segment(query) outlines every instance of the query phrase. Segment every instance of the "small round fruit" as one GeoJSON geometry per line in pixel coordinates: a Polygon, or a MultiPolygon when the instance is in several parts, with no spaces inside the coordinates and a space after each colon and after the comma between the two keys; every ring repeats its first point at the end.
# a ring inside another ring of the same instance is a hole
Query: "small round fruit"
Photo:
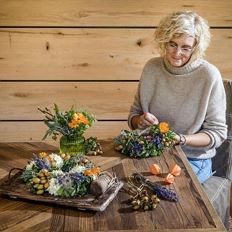
{"type": "Polygon", "coordinates": [[[135,210],[139,209],[140,207],[140,205],[134,205],[133,208],[135,210]]]}
{"type": "Polygon", "coordinates": [[[46,179],[42,179],[40,182],[42,184],[44,184],[48,181],[46,179]]]}
{"type": "Polygon", "coordinates": [[[154,210],[157,206],[158,205],[154,203],[153,205],[152,203],[152,207],[154,210]]]}
{"type": "Polygon", "coordinates": [[[40,178],[35,177],[32,179],[33,183],[37,183],[35,184],[40,183],[40,178]]]}
{"type": "Polygon", "coordinates": [[[49,187],[49,183],[48,182],[44,184],[44,189],[47,189],[49,187]]]}
{"type": "Polygon", "coordinates": [[[43,189],[44,188],[43,184],[39,184],[37,188],[39,190],[43,189]]]}
{"type": "Polygon", "coordinates": [[[44,191],[45,190],[41,189],[37,191],[36,194],[40,195],[44,193],[44,191]]]}

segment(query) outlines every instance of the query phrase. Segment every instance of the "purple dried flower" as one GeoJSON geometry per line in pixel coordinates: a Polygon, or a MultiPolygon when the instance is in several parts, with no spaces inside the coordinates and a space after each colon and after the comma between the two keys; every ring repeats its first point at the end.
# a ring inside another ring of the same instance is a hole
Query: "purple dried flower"
{"type": "Polygon", "coordinates": [[[77,173],[72,173],[71,176],[72,180],[77,184],[79,185],[80,184],[85,181],[86,177],[84,176],[83,175],[83,174],[76,172],[77,173]]]}
{"type": "Polygon", "coordinates": [[[70,176],[71,175],[66,174],[68,175],[58,175],[57,177],[58,183],[64,187],[64,188],[68,188],[71,187],[73,182],[70,176]]]}
{"type": "MultiPolygon", "coordinates": [[[[169,189],[164,186],[157,184],[151,184],[153,185],[149,187],[152,187],[153,186],[152,190],[154,191],[159,198],[162,198],[168,200],[177,202],[178,201],[178,197],[176,193],[177,192],[173,192],[175,191],[169,189]]],[[[149,185],[149,183],[146,184],[149,185]]]]}
{"type": "Polygon", "coordinates": [[[160,143],[161,145],[162,140],[162,137],[160,135],[156,135],[155,137],[154,135],[153,142],[157,147],[160,143]]]}
{"type": "Polygon", "coordinates": [[[139,155],[142,150],[143,147],[142,144],[141,144],[137,141],[134,143],[133,144],[132,152],[137,155],[139,155]]]}
{"type": "Polygon", "coordinates": [[[44,160],[40,158],[34,154],[34,160],[37,167],[41,169],[49,169],[50,167],[50,165],[44,160]]]}

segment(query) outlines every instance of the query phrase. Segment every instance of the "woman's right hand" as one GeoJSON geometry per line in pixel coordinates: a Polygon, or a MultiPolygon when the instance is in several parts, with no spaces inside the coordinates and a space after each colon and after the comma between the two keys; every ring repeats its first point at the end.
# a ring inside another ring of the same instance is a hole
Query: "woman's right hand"
{"type": "Polygon", "coordinates": [[[148,112],[145,112],[143,115],[139,116],[138,124],[138,128],[140,129],[144,129],[149,126],[156,124],[160,123],[159,122],[157,118],[152,114],[148,112]]]}

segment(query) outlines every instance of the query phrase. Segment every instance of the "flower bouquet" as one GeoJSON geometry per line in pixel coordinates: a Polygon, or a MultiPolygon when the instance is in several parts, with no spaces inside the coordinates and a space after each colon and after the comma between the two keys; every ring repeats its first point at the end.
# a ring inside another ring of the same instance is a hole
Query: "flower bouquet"
{"type": "Polygon", "coordinates": [[[153,125],[142,131],[138,130],[131,131],[123,130],[121,132],[114,140],[115,145],[115,149],[119,151],[123,154],[127,155],[131,157],[142,158],[153,156],[159,156],[163,153],[165,149],[173,146],[175,141],[174,139],[175,133],[169,128],[169,124],[165,122],[161,122],[157,125],[153,125]]]}
{"type": "Polygon", "coordinates": [[[58,135],[62,135],[60,139],[60,152],[62,153],[74,155],[82,155],[87,153],[91,151],[95,151],[95,153],[102,153],[100,144],[97,142],[97,138],[90,137],[87,141],[83,135],[86,129],[92,126],[92,125],[95,120],[95,116],[83,110],[76,110],[72,107],[69,111],[60,112],[58,106],[54,103],[54,114],[47,108],[44,110],[39,109],[45,116],[44,122],[49,128],[43,138],[45,140],[48,136],[52,136],[52,139],[57,140],[58,135]]]}
{"type": "Polygon", "coordinates": [[[63,154],[59,154],[53,153],[49,154],[45,152],[42,152],[37,155],[36,153],[33,158],[25,168],[22,173],[21,177],[26,184],[29,188],[31,192],[40,195],[44,194],[49,195],[70,198],[70,197],[83,196],[89,193],[90,185],[92,181],[97,179],[100,172],[100,168],[95,166],[87,157],[83,156],[72,156],[63,154]]]}

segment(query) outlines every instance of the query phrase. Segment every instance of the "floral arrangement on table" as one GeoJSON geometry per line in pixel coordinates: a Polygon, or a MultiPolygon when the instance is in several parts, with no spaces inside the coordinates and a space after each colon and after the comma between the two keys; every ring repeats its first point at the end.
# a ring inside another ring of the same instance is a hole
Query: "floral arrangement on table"
{"type": "Polygon", "coordinates": [[[175,134],[170,128],[168,123],[164,122],[160,122],[159,124],[153,125],[142,131],[138,130],[129,131],[127,130],[122,130],[120,134],[114,139],[115,150],[119,151],[123,154],[127,155],[131,157],[142,158],[154,156],[159,156],[163,153],[165,149],[173,146],[175,141],[175,134]]]}
{"type": "Polygon", "coordinates": [[[42,152],[37,155],[36,153],[32,159],[25,168],[21,176],[23,180],[29,188],[31,192],[40,195],[44,194],[62,197],[67,197],[67,198],[79,196],[83,196],[89,193],[90,185],[93,180],[97,179],[100,173],[100,168],[95,166],[86,156],[71,156],[68,154],[59,154],[53,153],[49,154],[45,152],[42,152]]]}
{"type": "Polygon", "coordinates": [[[81,155],[86,154],[90,152],[95,152],[94,154],[98,153],[102,154],[101,145],[97,142],[97,138],[93,137],[86,139],[83,135],[86,129],[92,126],[93,123],[96,119],[94,115],[89,113],[84,110],[77,110],[72,107],[69,111],[61,112],[56,104],[54,104],[54,113],[51,112],[47,107],[43,110],[38,108],[45,116],[44,122],[49,128],[43,138],[45,140],[48,136],[52,136],[52,139],[56,140],[59,134],[61,135],[60,142],[60,152],[62,153],[74,155],[81,155]]]}

